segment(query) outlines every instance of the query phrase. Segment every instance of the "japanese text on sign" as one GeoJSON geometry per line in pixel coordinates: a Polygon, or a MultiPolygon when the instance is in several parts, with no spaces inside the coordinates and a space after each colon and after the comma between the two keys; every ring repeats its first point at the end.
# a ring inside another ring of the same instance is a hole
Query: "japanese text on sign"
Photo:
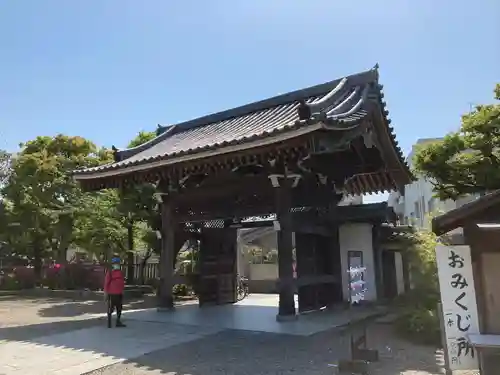
{"type": "Polygon", "coordinates": [[[364,275],[366,271],[366,267],[363,266],[363,253],[360,251],[348,251],[348,264],[349,284],[350,304],[358,304],[365,299],[366,283],[364,279],[364,275]]]}
{"type": "Polygon", "coordinates": [[[436,253],[444,322],[449,364],[451,370],[469,370],[478,368],[477,356],[467,338],[468,334],[479,333],[479,328],[471,259],[469,246],[451,246],[437,245],[436,253]]]}

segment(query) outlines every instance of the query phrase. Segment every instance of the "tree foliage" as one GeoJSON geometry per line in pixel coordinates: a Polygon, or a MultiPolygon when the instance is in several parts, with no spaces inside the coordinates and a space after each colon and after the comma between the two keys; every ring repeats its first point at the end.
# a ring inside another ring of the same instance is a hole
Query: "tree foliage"
{"type": "Polygon", "coordinates": [[[437,305],[440,299],[435,249],[438,243],[438,238],[433,232],[423,229],[407,235],[407,254],[413,289],[402,296],[402,311],[396,322],[396,327],[399,333],[405,337],[413,341],[424,344],[440,344],[440,334],[439,317],[437,309],[437,305]]]}
{"type": "Polygon", "coordinates": [[[10,167],[11,155],[5,151],[4,150],[0,150],[0,188],[5,185],[10,174],[10,167]]]}
{"type": "MultiPolygon", "coordinates": [[[[145,183],[139,185],[127,186],[121,189],[119,193],[120,197],[120,203],[118,209],[126,219],[125,225],[129,228],[129,236],[131,235],[130,228],[134,228],[138,222],[143,222],[148,229],[142,232],[140,238],[148,250],[159,250],[158,247],[159,242],[155,232],[160,229],[158,226],[158,205],[154,195],[156,191],[156,185],[149,183],[145,183]]],[[[142,131],[128,144],[129,148],[137,147],[155,138],[157,133],[142,131]]],[[[129,245],[131,245],[131,240],[129,237],[129,245]]]]}
{"type": "Polygon", "coordinates": [[[54,137],[40,136],[33,140],[21,145],[21,151],[11,160],[11,171],[3,188],[4,205],[8,219],[9,234],[7,239],[12,247],[34,260],[36,271],[40,270],[42,257],[50,256],[65,258],[66,252],[73,240],[75,218],[81,213],[83,193],[78,185],[72,179],[71,172],[77,168],[94,166],[111,160],[111,153],[104,149],[99,149],[91,142],[83,138],[63,135],[54,137]]]}
{"type": "MultiPolygon", "coordinates": [[[[436,195],[441,199],[456,199],[463,195],[493,190],[500,188],[500,103],[486,105],[479,105],[470,113],[463,115],[460,129],[456,132],[449,134],[442,140],[422,145],[417,151],[413,161],[415,169],[433,183],[436,195]]],[[[500,83],[495,86],[495,99],[500,101],[500,83]]]]}
{"type": "Polygon", "coordinates": [[[142,131],[140,131],[136,137],[128,143],[128,148],[133,148],[141,145],[145,143],[150,141],[156,137],[156,132],[142,131]]]}
{"type": "Polygon", "coordinates": [[[411,235],[411,244],[408,249],[408,258],[410,265],[410,270],[415,290],[420,291],[432,298],[438,298],[438,289],[439,291],[436,257],[436,252],[435,250],[438,243],[438,236],[429,230],[422,229],[411,235]]]}
{"type": "MultiPolygon", "coordinates": [[[[7,248],[10,254],[19,254],[32,262],[39,277],[43,260],[56,259],[60,262],[65,262],[67,250],[71,247],[86,251],[101,258],[107,258],[113,253],[125,253],[134,248],[147,251],[148,256],[158,251],[160,242],[155,231],[160,229],[159,210],[154,194],[157,187],[153,184],[144,184],[116,189],[109,189],[97,192],[84,192],[71,176],[75,169],[91,167],[114,161],[111,150],[96,147],[94,143],[81,137],[58,135],[54,137],[40,136],[21,145],[21,151],[12,157],[5,152],[0,151],[0,239],[3,253],[7,248]]],[[[139,146],[153,139],[157,133],[142,131],[128,144],[130,148],[139,146]]]]}
{"type": "MultiPolygon", "coordinates": [[[[128,249],[128,233],[126,223],[122,214],[119,209],[120,205],[120,196],[116,190],[109,189],[95,193],[83,195],[79,203],[79,214],[76,220],[74,239],[74,244],[101,259],[108,259],[114,254],[124,254],[128,249]]],[[[139,228],[137,232],[139,240],[142,232],[139,228]]]]}

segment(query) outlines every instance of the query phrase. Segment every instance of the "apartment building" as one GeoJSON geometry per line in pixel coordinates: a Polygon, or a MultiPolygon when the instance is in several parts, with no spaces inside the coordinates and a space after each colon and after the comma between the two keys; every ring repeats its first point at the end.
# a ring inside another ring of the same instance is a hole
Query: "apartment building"
{"type": "MultiPolygon", "coordinates": [[[[401,224],[411,225],[422,228],[430,225],[429,216],[450,211],[478,198],[480,195],[473,195],[461,198],[456,201],[450,200],[443,201],[436,198],[434,196],[432,183],[421,176],[411,184],[406,185],[402,193],[396,192],[390,192],[388,200],[388,206],[393,208],[395,212],[398,216],[401,224]]],[[[426,138],[424,139],[419,139],[413,147],[407,158],[408,164],[412,167],[414,154],[420,145],[431,142],[439,141],[442,138],[426,138]]],[[[461,232],[461,229],[456,229],[457,233],[461,232]]]]}

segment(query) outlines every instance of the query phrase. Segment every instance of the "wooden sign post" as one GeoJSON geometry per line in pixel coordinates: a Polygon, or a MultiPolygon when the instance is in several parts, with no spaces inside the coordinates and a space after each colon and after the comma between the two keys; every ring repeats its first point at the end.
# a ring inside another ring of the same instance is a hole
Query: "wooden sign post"
{"type": "Polygon", "coordinates": [[[469,246],[450,246],[438,245],[436,256],[442,306],[442,316],[444,331],[444,344],[447,367],[449,371],[462,370],[472,370],[479,369],[477,355],[468,339],[468,334],[479,334],[479,328],[477,307],[470,250],[469,246]]]}

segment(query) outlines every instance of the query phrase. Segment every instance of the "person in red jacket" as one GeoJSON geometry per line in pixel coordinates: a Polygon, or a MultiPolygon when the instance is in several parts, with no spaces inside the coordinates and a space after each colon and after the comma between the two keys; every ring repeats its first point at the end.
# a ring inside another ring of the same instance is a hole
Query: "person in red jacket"
{"type": "Polygon", "coordinates": [[[117,318],[116,323],[116,327],[127,327],[121,321],[121,317],[123,305],[123,294],[125,283],[124,276],[121,270],[121,261],[119,257],[116,256],[111,259],[111,269],[106,272],[104,283],[104,292],[108,307],[107,313],[108,323],[108,328],[111,328],[112,324],[112,314],[116,307],[117,318]]]}

